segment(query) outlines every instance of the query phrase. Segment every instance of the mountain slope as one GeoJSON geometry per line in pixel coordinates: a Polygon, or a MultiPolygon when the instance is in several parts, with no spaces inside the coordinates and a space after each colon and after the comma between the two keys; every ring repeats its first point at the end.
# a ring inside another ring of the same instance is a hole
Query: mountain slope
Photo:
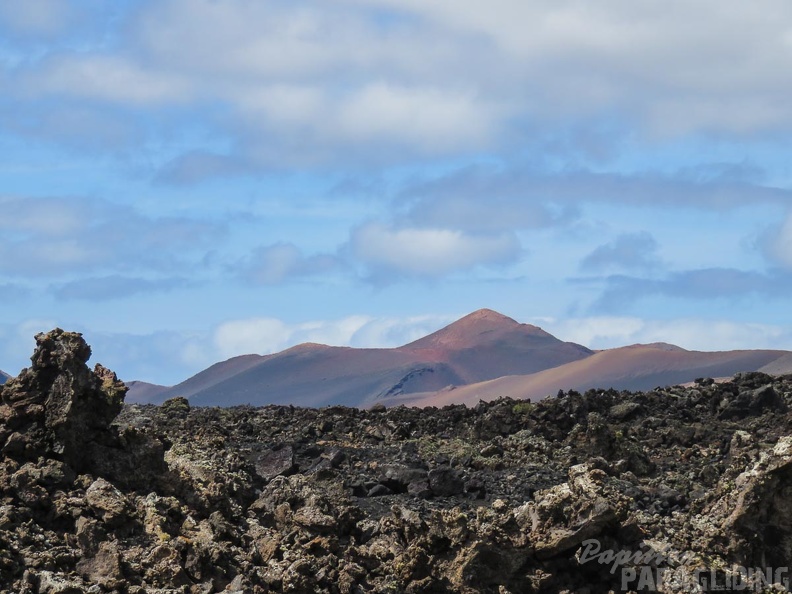
{"type": "Polygon", "coordinates": [[[699,377],[718,377],[731,376],[738,372],[758,370],[790,355],[787,351],[755,350],[717,352],[688,351],[674,345],[659,344],[637,345],[600,351],[588,358],[532,374],[507,376],[488,381],[430,394],[402,396],[397,403],[421,406],[441,406],[452,403],[476,404],[480,400],[488,401],[503,396],[536,400],[556,393],[559,389],[584,391],[590,388],[641,390],[691,381],[699,377]]]}
{"type": "Polygon", "coordinates": [[[132,403],[146,404],[163,402],[163,394],[171,389],[170,387],[141,381],[131,381],[126,383],[129,390],[125,401],[132,403]]]}
{"type": "Polygon", "coordinates": [[[792,374],[792,353],[788,353],[783,356],[758,370],[768,374],[781,376],[782,375],[792,374]]]}
{"type": "Polygon", "coordinates": [[[234,357],[225,361],[214,364],[205,370],[167,390],[162,396],[166,398],[177,396],[189,396],[210,388],[266,360],[269,357],[253,354],[234,357]]]}
{"type": "Polygon", "coordinates": [[[2,371],[0,371],[0,385],[4,384],[11,376],[8,374],[2,371]]]}
{"type": "Polygon", "coordinates": [[[522,374],[532,373],[591,356],[594,352],[582,346],[562,341],[538,327],[528,324],[521,324],[510,318],[488,309],[482,309],[463,318],[451,325],[399,349],[412,352],[424,359],[444,361],[457,371],[466,384],[511,374],[518,368],[522,374]]]}
{"type": "Polygon", "coordinates": [[[393,392],[402,383],[408,390],[412,385],[422,392],[428,384],[437,390],[450,383],[460,383],[460,377],[445,365],[415,360],[410,354],[394,349],[359,349],[310,345],[301,345],[269,357],[263,362],[212,386],[191,395],[190,401],[198,406],[221,402],[225,405],[252,403],[293,404],[301,406],[321,406],[327,404],[340,404],[355,406],[393,392]]]}

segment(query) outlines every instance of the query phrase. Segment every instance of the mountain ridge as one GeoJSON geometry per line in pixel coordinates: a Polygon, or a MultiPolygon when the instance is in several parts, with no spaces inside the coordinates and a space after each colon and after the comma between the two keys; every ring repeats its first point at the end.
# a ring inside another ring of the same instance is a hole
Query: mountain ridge
{"type": "Polygon", "coordinates": [[[737,372],[792,368],[792,352],[779,350],[706,352],[690,351],[669,343],[659,342],[594,351],[582,345],[561,340],[537,326],[525,324],[490,309],[479,309],[418,340],[394,348],[356,348],[305,342],[268,355],[248,354],[218,362],[170,388],[144,382],[129,382],[129,402],[159,403],[177,396],[187,397],[193,405],[216,406],[286,404],[315,407],[338,404],[365,408],[376,403],[433,406],[462,403],[474,404],[480,399],[492,399],[501,396],[537,399],[564,389],[584,390],[588,388],[650,389],[656,386],[689,382],[700,376],[730,376],[737,372]]]}
{"type": "Polygon", "coordinates": [[[395,348],[355,348],[303,343],[270,355],[245,355],[217,363],[174,386],[161,391],[142,384],[131,385],[129,401],[142,401],[142,388],[146,387],[145,402],[160,402],[170,397],[183,396],[200,405],[268,404],[272,403],[311,406],[338,404],[365,407],[386,396],[441,389],[450,384],[467,384],[516,373],[530,373],[589,356],[594,352],[580,345],[564,342],[535,326],[523,324],[492,310],[482,309],[472,313],[421,339],[395,348]]]}

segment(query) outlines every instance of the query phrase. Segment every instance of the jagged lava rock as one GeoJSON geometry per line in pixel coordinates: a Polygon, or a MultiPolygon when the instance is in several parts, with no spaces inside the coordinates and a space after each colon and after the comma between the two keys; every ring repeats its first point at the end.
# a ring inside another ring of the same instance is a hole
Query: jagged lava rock
{"type": "Polygon", "coordinates": [[[80,334],[57,329],[35,336],[37,346],[31,358],[32,365],[0,387],[0,451],[16,460],[34,462],[43,458],[62,461],[75,473],[87,472],[113,479],[129,486],[151,485],[153,477],[161,477],[166,470],[162,443],[134,429],[120,429],[111,425],[122,409],[127,388],[112,371],[97,363],[92,371],[87,365],[92,350],[80,334]]]}
{"type": "Polygon", "coordinates": [[[177,398],[162,406],[125,406],[114,420],[122,396],[113,373],[86,367],[89,350],[79,335],[56,331],[40,337],[32,366],[0,393],[0,594],[142,594],[287,593],[352,594],[396,592],[411,594],[494,594],[635,591],[639,583],[624,584],[620,568],[637,573],[646,568],[632,556],[611,571],[612,553],[646,551],[664,555],[677,580],[664,582],[662,592],[696,592],[695,571],[712,568],[728,572],[735,565],[782,568],[792,559],[792,412],[792,378],[746,373],[720,385],[710,381],[634,393],[611,390],[570,391],[534,404],[505,398],[480,405],[419,409],[395,407],[369,411],[342,407],[315,409],[286,406],[203,408],[177,398]],[[611,555],[608,564],[582,555],[592,542],[611,555]]]}
{"type": "Polygon", "coordinates": [[[20,374],[3,385],[2,401],[6,409],[0,416],[8,428],[16,433],[11,449],[23,458],[33,460],[41,456],[56,456],[78,471],[84,468],[92,444],[106,442],[112,438],[110,425],[122,408],[126,386],[109,370],[98,364],[92,372],[86,365],[92,351],[80,334],[56,329],[48,333],[35,336],[37,346],[31,359],[32,367],[24,369],[20,374]]]}

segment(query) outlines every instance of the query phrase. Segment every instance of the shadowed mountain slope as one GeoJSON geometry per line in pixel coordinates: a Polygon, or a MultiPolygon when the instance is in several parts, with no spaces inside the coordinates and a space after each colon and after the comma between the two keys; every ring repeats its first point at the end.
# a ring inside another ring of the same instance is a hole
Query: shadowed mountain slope
{"type": "Polygon", "coordinates": [[[249,403],[262,404],[293,404],[301,406],[320,406],[328,404],[360,405],[380,397],[409,390],[424,391],[424,386],[431,386],[437,390],[450,383],[461,383],[460,377],[445,364],[415,360],[410,354],[394,349],[359,349],[310,345],[298,345],[223,381],[190,395],[190,401],[197,405],[228,405],[249,403]]]}
{"type": "Polygon", "coordinates": [[[2,371],[0,371],[0,385],[4,384],[9,378],[10,380],[10,375],[2,371]]]}

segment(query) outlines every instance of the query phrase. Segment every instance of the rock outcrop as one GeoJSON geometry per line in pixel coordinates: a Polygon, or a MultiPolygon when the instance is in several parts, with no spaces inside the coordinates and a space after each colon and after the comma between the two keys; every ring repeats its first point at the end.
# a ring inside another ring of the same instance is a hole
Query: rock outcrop
{"type": "Polygon", "coordinates": [[[121,410],[127,388],[113,372],[98,364],[91,370],[86,364],[92,352],[80,334],[56,329],[50,333],[36,335],[37,346],[31,359],[32,365],[0,388],[0,451],[20,461],[34,461],[44,458],[61,461],[77,473],[90,472],[115,479],[126,485],[138,485],[141,473],[162,473],[165,469],[161,444],[134,429],[121,430],[111,425],[121,410]]]}
{"type": "Polygon", "coordinates": [[[124,391],[114,374],[102,367],[87,368],[90,350],[79,335],[58,330],[39,336],[31,367],[0,389],[0,592],[4,594],[151,593],[460,593],[603,592],[616,591],[703,592],[728,584],[779,592],[791,574],[780,571],[792,562],[792,379],[750,373],[723,384],[702,380],[690,388],[672,387],[641,393],[607,391],[569,392],[536,404],[505,399],[471,408],[453,405],[442,409],[245,407],[226,409],[195,408],[186,399],[173,399],[160,406],[122,406],[124,391]]]}
{"type": "Polygon", "coordinates": [[[37,347],[31,359],[32,365],[2,387],[0,413],[4,426],[0,435],[0,446],[4,452],[26,460],[35,460],[41,457],[56,457],[78,470],[91,460],[94,446],[112,441],[113,436],[110,425],[122,408],[126,388],[112,372],[98,364],[92,372],[86,364],[92,352],[81,335],[57,329],[49,333],[36,335],[37,347]]]}

